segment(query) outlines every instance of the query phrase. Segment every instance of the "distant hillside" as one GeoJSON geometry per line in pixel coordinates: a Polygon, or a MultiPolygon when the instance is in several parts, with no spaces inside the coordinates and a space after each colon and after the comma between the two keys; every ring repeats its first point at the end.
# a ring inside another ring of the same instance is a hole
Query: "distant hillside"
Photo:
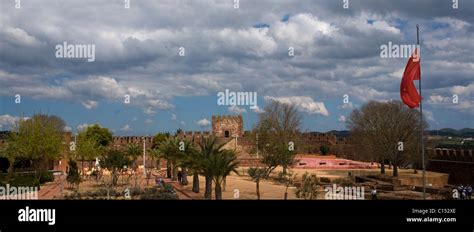
{"type": "MultiPolygon", "coordinates": [[[[450,128],[442,128],[444,129],[436,130],[431,130],[427,131],[428,134],[433,135],[446,136],[451,137],[474,138],[474,129],[472,128],[466,128],[458,130],[450,128]]],[[[338,137],[347,137],[350,135],[350,131],[346,130],[330,130],[332,131],[322,132],[316,132],[318,131],[312,132],[308,132],[311,134],[319,134],[323,133],[334,134],[338,137]]]]}
{"type": "Polygon", "coordinates": [[[350,132],[347,130],[342,130],[340,131],[336,130],[332,130],[325,133],[334,134],[338,137],[346,137],[350,135],[350,132]]]}
{"type": "Polygon", "coordinates": [[[338,137],[346,137],[350,135],[350,132],[346,130],[340,130],[342,131],[334,130],[330,130],[332,131],[322,132],[316,132],[318,131],[313,132],[309,132],[309,134],[325,134],[325,133],[329,134],[333,134],[337,136],[338,137]]]}
{"type": "Polygon", "coordinates": [[[447,136],[452,137],[460,137],[467,138],[474,137],[474,129],[470,128],[465,128],[458,130],[450,128],[442,128],[444,129],[436,130],[430,130],[427,132],[431,135],[447,136]]]}

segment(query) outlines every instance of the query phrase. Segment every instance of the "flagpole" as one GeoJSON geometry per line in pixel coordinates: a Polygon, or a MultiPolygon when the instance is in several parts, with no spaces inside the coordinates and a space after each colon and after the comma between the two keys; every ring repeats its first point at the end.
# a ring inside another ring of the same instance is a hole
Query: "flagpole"
{"type": "MultiPolygon", "coordinates": [[[[421,137],[421,146],[422,166],[423,170],[422,171],[423,196],[423,200],[427,199],[426,198],[426,170],[424,152],[424,142],[423,137],[424,133],[423,122],[423,112],[422,103],[423,99],[422,96],[421,67],[421,63],[420,65],[420,75],[419,82],[420,102],[420,117],[421,137]]],[[[419,26],[417,23],[416,27],[417,31],[417,41],[418,55],[418,62],[421,62],[421,54],[419,40],[419,26]]]]}

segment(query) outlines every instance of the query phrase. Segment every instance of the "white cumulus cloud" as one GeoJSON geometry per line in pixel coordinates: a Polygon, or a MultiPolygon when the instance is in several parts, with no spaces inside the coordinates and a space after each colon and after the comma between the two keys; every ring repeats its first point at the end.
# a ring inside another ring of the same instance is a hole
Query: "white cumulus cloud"
{"type": "Polygon", "coordinates": [[[276,101],[281,103],[294,105],[300,110],[304,112],[306,112],[310,114],[319,114],[325,116],[329,116],[329,113],[325,106],[326,105],[322,102],[315,102],[311,97],[305,96],[300,96],[280,97],[266,96],[263,98],[267,101],[276,101]]]}
{"type": "Polygon", "coordinates": [[[211,123],[210,121],[205,118],[204,118],[202,119],[201,119],[197,121],[196,122],[197,125],[201,127],[206,127],[210,125],[211,123]]]}
{"type": "Polygon", "coordinates": [[[233,105],[228,108],[229,112],[236,114],[242,114],[247,112],[246,109],[239,107],[235,105],[233,105]]]}

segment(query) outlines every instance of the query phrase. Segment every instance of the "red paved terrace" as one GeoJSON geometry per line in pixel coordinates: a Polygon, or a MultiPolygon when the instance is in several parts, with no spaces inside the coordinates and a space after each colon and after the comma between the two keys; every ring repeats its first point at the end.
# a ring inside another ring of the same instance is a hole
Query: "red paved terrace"
{"type": "Polygon", "coordinates": [[[330,156],[298,156],[297,158],[298,162],[296,163],[295,168],[320,169],[374,169],[378,168],[378,163],[363,162],[350,160],[346,159],[338,158],[332,155],[330,156]]]}

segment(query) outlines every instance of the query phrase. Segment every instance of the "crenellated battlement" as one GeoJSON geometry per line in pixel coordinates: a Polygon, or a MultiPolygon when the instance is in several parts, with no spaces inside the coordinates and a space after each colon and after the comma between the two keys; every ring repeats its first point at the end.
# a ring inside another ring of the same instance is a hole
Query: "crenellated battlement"
{"type": "Polygon", "coordinates": [[[211,133],[210,131],[182,131],[178,133],[177,132],[177,137],[180,138],[206,138],[210,137],[211,133]]]}
{"type": "Polygon", "coordinates": [[[242,121],[243,119],[242,120],[242,115],[213,115],[212,117],[212,121],[214,122],[218,122],[224,120],[231,120],[242,121]]]}
{"type": "Polygon", "coordinates": [[[125,146],[129,144],[132,144],[143,145],[143,141],[145,141],[145,147],[147,148],[151,148],[153,141],[153,136],[113,136],[112,141],[112,146],[119,148],[125,146]]]}
{"type": "Polygon", "coordinates": [[[228,138],[237,137],[242,137],[243,135],[243,119],[242,115],[213,115],[212,118],[212,134],[216,136],[217,137],[224,137],[228,138]]]}
{"type": "Polygon", "coordinates": [[[474,150],[455,149],[437,148],[427,148],[426,150],[429,157],[432,158],[441,160],[458,161],[474,162],[474,158],[473,156],[474,150]]]}

